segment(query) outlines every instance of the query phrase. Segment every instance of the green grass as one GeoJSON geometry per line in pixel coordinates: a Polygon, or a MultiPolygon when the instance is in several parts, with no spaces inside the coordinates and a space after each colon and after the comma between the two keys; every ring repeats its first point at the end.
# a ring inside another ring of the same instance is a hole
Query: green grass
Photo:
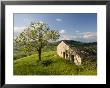
{"type": "Polygon", "coordinates": [[[42,55],[42,60],[40,63],[38,60],[38,55],[36,54],[22,58],[15,60],[14,61],[14,73],[12,74],[17,75],[96,75],[97,73],[96,68],[96,64],[92,63],[93,62],[88,62],[88,61],[80,66],[76,66],[73,62],[67,60],[63,60],[65,59],[59,57],[56,53],[55,51],[50,51],[48,52],[43,52],[42,55]]]}

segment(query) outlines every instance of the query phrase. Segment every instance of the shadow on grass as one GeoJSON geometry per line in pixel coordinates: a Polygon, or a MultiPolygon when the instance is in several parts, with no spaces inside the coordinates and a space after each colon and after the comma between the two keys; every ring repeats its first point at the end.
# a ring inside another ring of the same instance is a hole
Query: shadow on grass
{"type": "Polygon", "coordinates": [[[38,62],[38,63],[44,66],[48,66],[54,63],[54,61],[50,59],[45,60],[39,61],[38,62]]]}

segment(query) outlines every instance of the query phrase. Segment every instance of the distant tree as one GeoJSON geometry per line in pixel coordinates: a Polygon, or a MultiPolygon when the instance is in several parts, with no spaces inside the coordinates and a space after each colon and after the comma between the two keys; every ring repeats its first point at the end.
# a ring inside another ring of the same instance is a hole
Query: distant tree
{"type": "Polygon", "coordinates": [[[42,22],[33,22],[35,23],[31,23],[31,25],[18,35],[16,39],[15,40],[16,45],[22,47],[22,48],[25,52],[29,52],[33,51],[38,52],[39,59],[41,62],[41,58],[42,48],[47,45],[48,45],[48,42],[51,41],[57,41],[55,40],[59,39],[60,36],[58,31],[56,30],[54,30],[50,29],[48,25],[42,22]]]}

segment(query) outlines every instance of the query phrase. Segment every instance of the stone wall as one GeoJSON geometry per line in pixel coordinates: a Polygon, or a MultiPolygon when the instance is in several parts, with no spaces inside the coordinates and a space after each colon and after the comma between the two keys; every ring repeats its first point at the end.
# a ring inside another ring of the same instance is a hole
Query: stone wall
{"type": "Polygon", "coordinates": [[[62,41],[57,47],[57,54],[61,57],[63,57],[63,52],[66,52],[66,50],[69,50],[69,46],[67,45],[62,41]]]}
{"type": "Polygon", "coordinates": [[[72,61],[77,65],[81,65],[81,57],[75,52],[76,51],[72,49],[66,44],[62,41],[57,47],[57,54],[61,57],[72,61]]]}

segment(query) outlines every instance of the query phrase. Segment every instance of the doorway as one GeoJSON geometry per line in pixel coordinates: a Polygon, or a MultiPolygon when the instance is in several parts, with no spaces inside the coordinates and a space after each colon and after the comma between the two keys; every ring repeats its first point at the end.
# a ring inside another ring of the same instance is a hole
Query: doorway
{"type": "Polygon", "coordinates": [[[63,58],[65,58],[65,52],[63,52],[63,58]]]}
{"type": "Polygon", "coordinates": [[[74,55],[71,55],[71,59],[74,63],[74,55]]]}

